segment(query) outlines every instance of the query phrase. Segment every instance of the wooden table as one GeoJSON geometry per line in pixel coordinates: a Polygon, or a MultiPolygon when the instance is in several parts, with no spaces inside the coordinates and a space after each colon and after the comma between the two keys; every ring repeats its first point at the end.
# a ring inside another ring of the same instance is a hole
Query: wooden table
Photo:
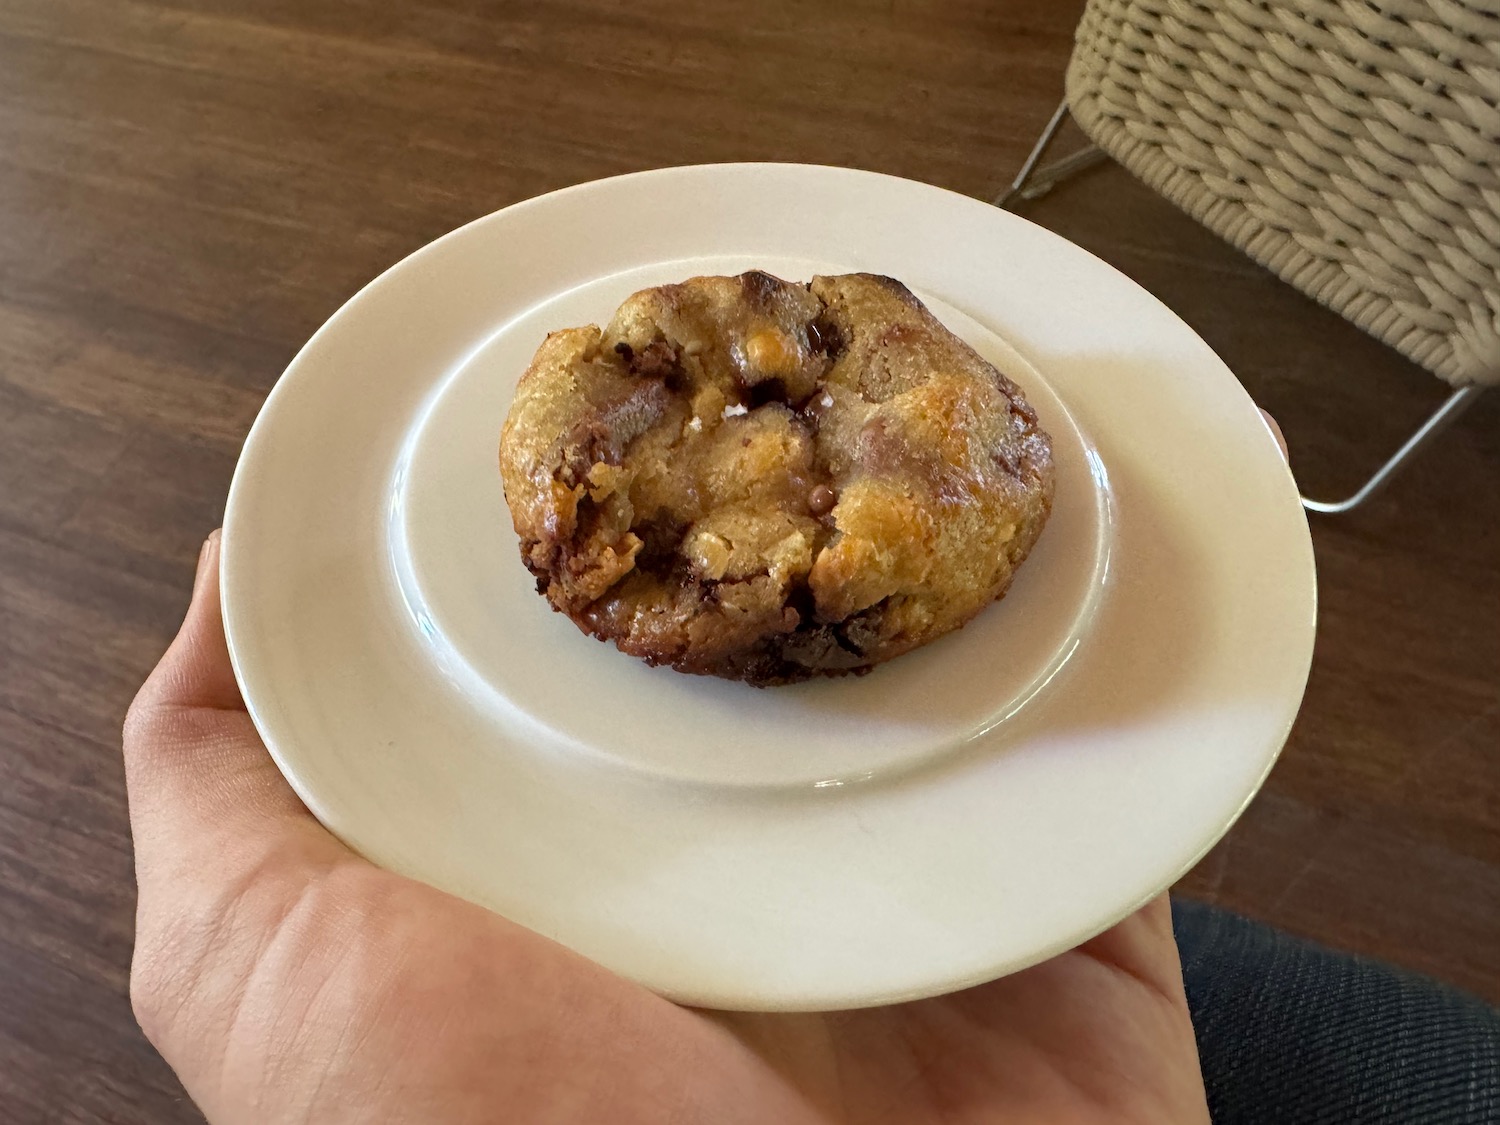
{"type": "MultiPolygon", "coordinates": [[[[117,738],[123,710],[180,619],[199,542],[218,521],[238,447],[264,395],[304,339],[364,281],[425,242],[474,217],[553,187],[655,165],[772,158],[870,167],[988,198],[1006,182],[1058,98],[1078,0],[732,4],[334,0],[0,0],[0,1119],[14,1123],[199,1121],[171,1074],[137,1032],[126,1000],[134,889],[117,738]]],[[[1304,717],[1267,791],[1228,840],[1187,879],[1188,889],[1316,937],[1389,957],[1500,998],[1500,581],[1500,403],[1485,402],[1367,513],[1315,525],[1323,588],[1323,632],[1304,717]]],[[[1285,423],[1299,471],[1322,488],[1355,478],[1442,395],[1435,381],[1269,277],[1112,168],[1072,183],[1029,212],[1139,278],[1197,327],[1285,423]]]]}

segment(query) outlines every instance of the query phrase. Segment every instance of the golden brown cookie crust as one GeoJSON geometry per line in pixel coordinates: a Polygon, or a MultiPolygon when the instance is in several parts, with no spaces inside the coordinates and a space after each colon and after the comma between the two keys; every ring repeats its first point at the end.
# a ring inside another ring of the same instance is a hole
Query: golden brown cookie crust
{"type": "Polygon", "coordinates": [[[804,287],[755,271],[736,277],[702,277],[633,294],[606,327],[564,329],[549,336],[522,378],[500,442],[501,475],[524,560],[549,602],[588,632],[647,662],[766,685],[867,669],[959,627],[1005,591],[1046,523],[1054,490],[1050,442],[1017,386],[941,325],[901,283],[868,273],[816,278],[804,287]]]}

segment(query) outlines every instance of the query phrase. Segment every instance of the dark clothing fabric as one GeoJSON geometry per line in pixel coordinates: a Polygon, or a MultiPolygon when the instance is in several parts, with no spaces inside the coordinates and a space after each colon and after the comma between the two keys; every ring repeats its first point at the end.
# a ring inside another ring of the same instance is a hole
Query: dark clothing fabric
{"type": "Polygon", "coordinates": [[[1420,976],[1362,958],[1337,953],[1226,912],[1190,901],[1173,901],[1173,921],[1214,1125],[1335,1125],[1373,1122],[1406,1125],[1500,1125],[1500,1013],[1473,997],[1420,976]]]}

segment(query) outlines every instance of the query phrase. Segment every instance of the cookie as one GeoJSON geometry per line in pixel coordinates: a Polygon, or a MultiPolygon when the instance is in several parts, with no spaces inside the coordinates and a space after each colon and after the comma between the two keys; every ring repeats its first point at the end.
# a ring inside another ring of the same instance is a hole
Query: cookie
{"type": "Polygon", "coordinates": [[[1054,484],[1050,442],[1018,387],[949,331],[899,281],[870,274],[818,277],[804,286],[753,271],[737,277],[704,277],[635,293],[607,324],[551,333],[520,381],[499,445],[502,480],[523,560],[546,599],[586,632],[650,663],[766,685],[867,670],[959,627],[1005,592],[1049,517],[1054,484]]]}

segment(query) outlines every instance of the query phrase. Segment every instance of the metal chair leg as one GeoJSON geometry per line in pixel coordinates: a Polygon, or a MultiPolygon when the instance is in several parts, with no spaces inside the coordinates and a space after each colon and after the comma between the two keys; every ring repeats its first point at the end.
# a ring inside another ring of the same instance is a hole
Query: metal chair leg
{"type": "Polygon", "coordinates": [[[1092,145],[1039,169],[1037,165],[1059,130],[1063,121],[1068,114],[1068,106],[1065,98],[1058,106],[1008,190],[994,201],[995,206],[1005,208],[1015,201],[1035,199],[1049,191],[1057,184],[1071,176],[1106,159],[1106,155],[1098,146],[1092,145]]]}
{"type": "Polygon", "coordinates": [[[1484,388],[1475,384],[1455,390],[1444,402],[1370,479],[1352,495],[1342,501],[1328,502],[1301,498],[1305,510],[1326,514],[1341,514],[1357,508],[1385,487],[1401,467],[1454,422],[1477,398],[1484,388]]]}
{"type": "MultiPolygon", "coordinates": [[[[1341,514],[1359,507],[1381,491],[1404,465],[1455,421],[1473,402],[1483,390],[1479,385],[1472,385],[1455,390],[1400,448],[1353,494],[1341,501],[1320,501],[1302,497],[1303,506],[1308,511],[1326,514],[1341,514]]],[[[1042,167],[1037,167],[1070,111],[1064,98],[1055,110],[1009,188],[994,201],[995,207],[1006,208],[1018,201],[1028,201],[1044,195],[1060,182],[1106,159],[1107,154],[1095,144],[1042,167]]]]}

